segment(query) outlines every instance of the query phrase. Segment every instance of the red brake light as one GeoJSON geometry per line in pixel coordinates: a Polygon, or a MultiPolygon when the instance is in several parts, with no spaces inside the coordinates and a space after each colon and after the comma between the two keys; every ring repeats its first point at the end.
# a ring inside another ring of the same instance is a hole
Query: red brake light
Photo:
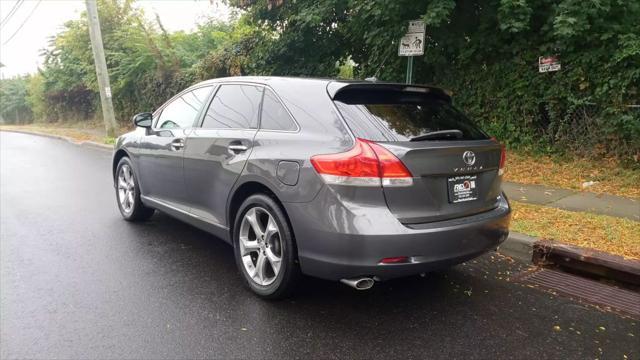
{"type": "MultiPolygon", "coordinates": [[[[500,144],[501,148],[500,160],[499,165],[499,170],[498,175],[500,176],[504,174],[504,169],[506,162],[506,149],[504,144],[500,144]]],[[[497,139],[495,137],[491,137],[490,139],[498,143],[499,143],[497,139]]]]}
{"type": "Polygon", "coordinates": [[[356,177],[379,177],[379,168],[378,161],[375,154],[368,144],[364,142],[356,140],[354,147],[349,151],[342,153],[322,155],[316,155],[311,158],[311,162],[318,173],[330,175],[356,177]]]}
{"type": "Polygon", "coordinates": [[[378,144],[357,138],[353,148],[346,152],[342,153],[322,155],[316,155],[311,158],[311,162],[314,167],[327,183],[334,184],[365,186],[407,186],[412,184],[412,175],[402,162],[389,151],[378,144]]]}
{"type": "Polygon", "coordinates": [[[379,163],[380,163],[381,175],[382,178],[396,178],[413,177],[409,171],[403,163],[394,155],[390,151],[379,145],[373,142],[367,142],[368,144],[373,150],[377,156],[379,163]]]}
{"type": "Polygon", "coordinates": [[[406,256],[401,256],[397,257],[393,257],[385,258],[380,261],[381,264],[392,264],[405,263],[409,262],[409,258],[406,256]]]}

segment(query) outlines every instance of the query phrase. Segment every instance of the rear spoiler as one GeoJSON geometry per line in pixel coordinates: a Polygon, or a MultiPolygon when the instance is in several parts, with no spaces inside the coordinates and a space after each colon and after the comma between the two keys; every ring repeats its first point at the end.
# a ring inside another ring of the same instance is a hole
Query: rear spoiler
{"type": "Polygon", "coordinates": [[[332,81],[327,86],[327,93],[332,100],[339,98],[341,93],[350,93],[360,91],[383,91],[404,92],[428,94],[428,95],[445,101],[451,103],[451,96],[441,88],[424,85],[405,84],[395,83],[350,82],[332,81]]]}

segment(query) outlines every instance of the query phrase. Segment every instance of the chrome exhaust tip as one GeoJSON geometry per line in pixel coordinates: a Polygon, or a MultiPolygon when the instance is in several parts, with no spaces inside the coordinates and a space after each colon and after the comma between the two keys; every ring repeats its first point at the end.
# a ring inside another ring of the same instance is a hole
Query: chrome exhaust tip
{"type": "Polygon", "coordinates": [[[374,279],[366,277],[365,277],[360,278],[346,279],[341,279],[340,282],[349,286],[357,290],[368,290],[374,285],[375,281],[374,279]]]}

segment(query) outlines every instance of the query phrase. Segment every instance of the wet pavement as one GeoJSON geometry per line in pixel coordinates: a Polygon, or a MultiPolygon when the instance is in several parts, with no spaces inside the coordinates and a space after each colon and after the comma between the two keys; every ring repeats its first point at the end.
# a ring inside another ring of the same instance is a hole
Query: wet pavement
{"type": "Polygon", "coordinates": [[[259,300],[241,285],[230,247],[218,239],[160,213],[149,222],[137,225],[123,221],[117,210],[111,179],[110,152],[76,146],[63,141],[24,134],[0,132],[0,358],[349,358],[578,358],[640,359],[640,322],[515,282],[511,277],[525,269],[525,265],[493,253],[445,271],[378,284],[371,291],[357,292],[341,284],[306,278],[294,298],[276,303],[259,300]]]}

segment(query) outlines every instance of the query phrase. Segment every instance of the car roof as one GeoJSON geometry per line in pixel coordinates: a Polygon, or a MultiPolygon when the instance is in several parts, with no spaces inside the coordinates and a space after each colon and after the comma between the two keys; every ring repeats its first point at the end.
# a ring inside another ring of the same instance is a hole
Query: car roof
{"type": "Polygon", "coordinates": [[[203,85],[237,81],[240,82],[248,82],[262,84],[277,87],[284,85],[302,85],[306,83],[312,82],[316,85],[325,85],[329,96],[333,99],[338,92],[347,89],[371,89],[380,88],[392,90],[414,90],[434,93],[446,99],[450,99],[449,93],[443,89],[435,86],[419,84],[409,84],[379,81],[359,80],[349,80],[325,78],[291,77],[269,76],[236,76],[234,77],[227,77],[211,79],[199,83],[196,85],[203,85]]]}

